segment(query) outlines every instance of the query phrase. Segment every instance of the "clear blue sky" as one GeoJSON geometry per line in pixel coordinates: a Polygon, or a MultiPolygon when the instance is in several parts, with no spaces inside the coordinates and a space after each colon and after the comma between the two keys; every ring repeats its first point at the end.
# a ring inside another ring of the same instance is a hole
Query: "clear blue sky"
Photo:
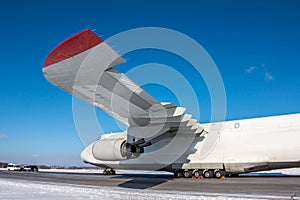
{"type": "MultiPolygon", "coordinates": [[[[277,1],[254,0],[226,1],[161,1],[155,0],[147,1],[87,1],[12,1],[1,2],[0,11],[0,22],[1,26],[0,39],[0,57],[1,61],[0,74],[0,161],[58,165],[80,165],[81,161],[79,155],[84,147],[77,135],[72,116],[72,99],[70,95],[48,83],[42,75],[41,67],[46,56],[57,44],[74,34],[87,28],[96,29],[96,33],[105,39],[122,31],[129,29],[148,26],[163,27],[179,31],[193,38],[205,48],[214,60],[222,76],[225,85],[227,98],[227,119],[235,119],[300,112],[299,104],[300,100],[300,1],[277,1]]],[[[185,64],[170,54],[152,50],[129,53],[126,58],[130,61],[117,69],[124,72],[137,64],[156,62],[179,68],[185,64]]],[[[201,109],[201,122],[207,122],[209,118],[210,105],[208,92],[203,88],[198,88],[201,109]]],[[[152,85],[144,87],[148,92],[161,101],[177,101],[167,89],[152,85]]],[[[103,131],[107,132],[119,130],[105,113],[98,112],[98,119],[106,124],[103,131]]],[[[193,73],[188,71],[186,76],[193,77],[193,73]]],[[[195,81],[204,82],[200,79],[195,81]]]]}

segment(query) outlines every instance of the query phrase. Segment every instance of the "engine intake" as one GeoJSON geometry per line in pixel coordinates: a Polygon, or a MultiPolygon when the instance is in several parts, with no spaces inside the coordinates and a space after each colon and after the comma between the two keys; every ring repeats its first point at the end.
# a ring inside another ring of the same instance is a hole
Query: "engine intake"
{"type": "Polygon", "coordinates": [[[129,159],[138,157],[140,153],[144,153],[144,149],[142,147],[138,147],[134,145],[129,144],[123,139],[101,139],[103,140],[99,140],[94,143],[92,149],[93,155],[96,159],[106,161],[117,161],[129,159]]]}

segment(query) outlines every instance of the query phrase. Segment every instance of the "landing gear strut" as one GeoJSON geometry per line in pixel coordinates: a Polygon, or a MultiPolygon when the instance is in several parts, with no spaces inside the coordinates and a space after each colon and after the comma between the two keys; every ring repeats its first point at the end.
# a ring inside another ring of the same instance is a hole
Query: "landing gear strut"
{"type": "Polygon", "coordinates": [[[110,168],[105,168],[103,172],[104,175],[115,175],[116,173],[114,169],[110,168]]]}

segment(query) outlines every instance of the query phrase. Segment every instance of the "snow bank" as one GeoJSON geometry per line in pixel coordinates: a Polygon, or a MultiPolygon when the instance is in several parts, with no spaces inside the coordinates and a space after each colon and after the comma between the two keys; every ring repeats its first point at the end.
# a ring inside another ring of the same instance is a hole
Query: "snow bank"
{"type": "Polygon", "coordinates": [[[181,199],[194,200],[202,199],[204,200],[217,199],[221,200],[226,199],[252,199],[265,198],[270,199],[275,198],[279,198],[281,197],[265,196],[243,195],[213,194],[207,193],[207,194],[191,192],[170,191],[154,190],[147,190],[129,189],[109,187],[97,186],[88,186],[72,185],[55,183],[33,182],[18,180],[10,180],[0,179],[0,199],[9,199],[22,200],[26,199],[37,200],[43,199],[44,200],[56,199],[63,200],[74,200],[72,199],[81,200],[92,199],[111,200],[115,200],[120,199],[124,200],[131,199],[139,200],[146,199],[158,199],[156,200],[165,199],[181,199]]]}
{"type": "Polygon", "coordinates": [[[300,176],[300,168],[289,168],[285,169],[281,169],[266,171],[255,172],[244,174],[242,175],[250,176],[248,175],[252,176],[250,175],[257,176],[287,176],[285,175],[292,176],[300,176]]]}

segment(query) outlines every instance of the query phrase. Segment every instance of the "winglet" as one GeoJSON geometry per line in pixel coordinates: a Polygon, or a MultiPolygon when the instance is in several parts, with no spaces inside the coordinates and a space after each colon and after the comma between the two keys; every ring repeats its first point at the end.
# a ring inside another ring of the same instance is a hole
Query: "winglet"
{"type": "Polygon", "coordinates": [[[77,55],[103,42],[103,40],[94,33],[91,30],[87,29],[71,37],[60,44],[48,55],[44,62],[43,67],[44,68],[64,60],[77,55]]]}

